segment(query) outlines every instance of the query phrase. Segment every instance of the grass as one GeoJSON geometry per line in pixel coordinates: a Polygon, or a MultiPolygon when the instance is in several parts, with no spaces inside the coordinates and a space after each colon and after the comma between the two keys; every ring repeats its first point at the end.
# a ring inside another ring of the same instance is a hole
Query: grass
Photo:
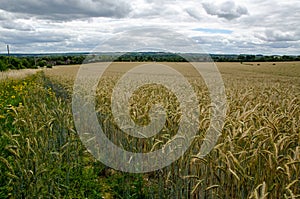
{"type": "MultiPolygon", "coordinates": [[[[0,166],[1,170],[0,185],[0,198],[38,198],[42,197],[61,198],[90,198],[113,197],[117,192],[113,189],[116,185],[110,182],[125,178],[126,175],[122,176],[118,173],[113,174],[109,173],[105,174],[106,178],[98,173],[105,173],[105,166],[97,163],[86,150],[81,143],[74,129],[69,101],[64,101],[55,94],[52,89],[52,85],[42,73],[22,80],[8,80],[1,83],[1,123],[0,127],[1,133],[0,141],[1,145],[1,151],[0,166]]],[[[130,177],[133,182],[129,182],[126,186],[119,188],[120,193],[127,191],[129,196],[133,195],[135,185],[132,184],[141,181],[139,176],[130,177]]]]}
{"type": "MultiPolygon", "coordinates": [[[[236,63],[223,63],[217,64],[224,80],[227,96],[228,107],[226,119],[222,134],[212,152],[203,158],[197,156],[207,128],[209,124],[209,109],[210,101],[206,87],[201,78],[195,77],[193,69],[185,63],[167,63],[172,67],[184,74],[193,87],[200,102],[199,109],[201,113],[199,131],[190,148],[180,159],[163,169],[145,174],[129,174],[113,170],[98,162],[90,155],[82,144],[74,127],[71,106],[72,86],[79,66],[54,67],[38,74],[29,76],[24,79],[8,79],[0,82],[0,166],[1,170],[0,181],[0,198],[168,198],[300,198],[300,62],[289,63],[255,63],[251,65],[236,63]]],[[[168,119],[162,131],[157,135],[146,140],[125,135],[115,124],[110,108],[110,97],[115,84],[122,74],[140,63],[114,63],[101,79],[97,91],[97,103],[98,119],[108,137],[116,144],[134,152],[146,152],[159,149],[173,137],[176,132],[181,115],[176,97],[167,90],[155,85],[146,85],[135,92],[130,101],[131,118],[137,123],[146,125],[149,121],[147,111],[155,102],[160,101],[167,110],[168,119]],[[159,97],[151,94],[159,92],[159,97]]]]}
{"type": "Polygon", "coordinates": [[[8,79],[14,78],[14,79],[18,78],[16,79],[25,78],[27,76],[32,75],[36,73],[41,70],[35,69],[24,69],[20,70],[11,70],[3,72],[0,73],[0,80],[3,80],[1,81],[8,79]]]}

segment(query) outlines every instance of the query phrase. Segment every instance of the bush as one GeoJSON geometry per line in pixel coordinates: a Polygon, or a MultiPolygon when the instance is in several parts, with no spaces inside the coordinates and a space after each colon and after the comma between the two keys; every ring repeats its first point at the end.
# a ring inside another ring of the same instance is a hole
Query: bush
{"type": "Polygon", "coordinates": [[[1,59],[0,61],[0,71],[4,71],[8,69],[7,67],[7,63],[6,65],[1,59]]]}
{"type": "Polygon", "coordinates": [[[46,60],[42,60],[38,62],[38,64],[40,67],[44,67],[47,66],[47,61],[46,60]]]}

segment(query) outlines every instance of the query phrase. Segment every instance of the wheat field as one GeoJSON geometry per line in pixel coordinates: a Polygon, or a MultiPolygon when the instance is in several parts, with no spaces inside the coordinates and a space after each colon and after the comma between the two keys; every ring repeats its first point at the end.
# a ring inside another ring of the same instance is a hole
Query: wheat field
{"type": "MultiPolygon", "coordinates": [[[[0,152],[1,183],[0,196],[14,198],[38,198],[42,197],[61,198],[251,198],[255,199],[300,198],[300,62],[282,62],[270,63],[263,63],[216,63],[223,79],[226,92],[227,110],[223,129],[217,143],[211,152],[204,157],[198,156],[207,129],[210,123],[210,102],[209,93],[202,78],[198,77],[189,63],[159,63],[168,65],[183,74],[191,85],[199,101],[199,130],[187,152],[172,164],[160,170],[142,174],[130,174],[114,170],[95,160],[79,139],[74,124],[71,107],[73,87],[79,66],[59,66],[46,70],[22,80],[7,80],[1,83],[1,104],[0,121],[1,141],[0,152]]],[[[113,63],[100,79],[96,92],[96,108],[98,119],[107,137],[118,146],[133,152],[148,152],[158,150],[171,140],[176,133],[181,116],[178,99],[168,90],[158,85],[145,85],[134,92],[130,99],[130,112],[132,120],[141,125],[147,125],[149,121],[148,112],[153,104],[160,102],[166,110],[167,120],[159,134],[147,139],[140,139],[124,135],[114,120],[111,108],[111,98],[114,87],[122,75],[134,67],[144,63],[113,63]]]]}

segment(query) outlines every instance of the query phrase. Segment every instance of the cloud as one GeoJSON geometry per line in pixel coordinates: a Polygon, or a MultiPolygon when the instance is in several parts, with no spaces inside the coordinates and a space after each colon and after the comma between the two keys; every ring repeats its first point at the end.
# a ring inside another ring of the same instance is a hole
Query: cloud
{"type": "Polygon", "coordinates": [[[117,0],[28,0],[2,0],[0,6],[0,52],[5,52],[6,44],[10,44],[14,52],[86,52],[91,50],[105,40],[115,36],[119,33],[141,27],[149,27],[148,32],[135,33],[111,42],[116,48],[128,47],[129,43],[139,46],[147,45],[152,42],[156,46],[170,38],[168,45],[180,47],[185,43],[180,40],[171,38],[172,36],[155,31],[154,27],[165,28],[169,30],[174,30],[198,42],[205,51],[211,53],[217,53],[288,54],[299,54],[300,44],[300,7],[299,0],[282,1],[278,0],[244,0],[240,1],[234,0],[218,0],[213,2],[206,0],[197,1],[191,0],[137,0],[131,1],[117,0]],[[151,40],[150,35],[161,36],[162,40],[151,40]],[[133,41],[133,37],[139,39],[140,43],[133,41]]]}
{"type": "Polygon", "coordinates": [[[125,31],[116,35],[105,42],[99,45],[95,51],[108,51],[119,52],[142,51],[147,51],[150,49],[158,51],[165,50],[171,52],[203,52],[196,48],[195,47],[195,42],[187,37],[176,32],[171,30],[159,28],[151,27],[145,27],[143,28],[134,28],[129,31],[125,31]]]}
{"type": "Polygon", "coordinates": [[[15,18],[17,17],[12,13],[8,12],[4,10],[1,10],[1,3],[0,6],[0,21],[11,20],[15,18]]]}
{"type": "Polygon", "coordinates": [[[290,32],[288,29],[287,31],[273,30],[268,29],[262,34],[258,34],[256,35],[258,38],[268,42],[272,42],[295,41],[299,40],[299,34],[298,36],[294,33],[296,32],[290,32]]]}
{"type": "Polygon", "coordinates": [[[132,12],[130,13],[130,17],[135,18],[143,19],[145,21],[149,19],[157,19],[164,20],[170,18],[168,19],[174,20],[174,18],[179,18],[182,14],[182,9],[179,2],[174,3],[174,1],[172,0],[166,0],[162,1],[158,0],[134,0],[136,1],[132,1],[132,12]]]}
{"type": "Polygon", "coordinates": [[[44,43],[63,42],[70,38],[70,36],[65,34],[61,34],[53,32],[47,31],[36,32],[32,31],[25,32],[21,31],[17,31],[8,30],[4,31],[0,31],[0,42],[10,44],[16,45],[29,44],[44,43]]]}
{"type": "Polygon", "coordinates": [[[232,20],[248,14],[248,12],[247,8],[242,6],[236,5],[234,1],[227,1],[220,4],[208,3],[202,3],[202,5],[205,10],[207,14],[219,17],[219,18],[223,18],[228,20],[232,20]]]}
{"type": "Polygon", "coordinates": [[[27,24],[21,23],[11,20],[12,21],[8,20],[3,21],[5,20],[1,21],[0,22],[0,26],[4,29],[16,30],[23,31],[32,31],[34,30],[33,27],[27,24]]]}
{"type": "Polygon", "coordinates": [[[199,13],[195,8],[187,8],[186,11],[190,16],[198,20],[201,20],[202,18],[202,17],[199,13]]]}
{"type": "Polygon", "coordinates": [[[273,48],[277,49],[276,48],[280,49],[284,49],[289,48],[293,46],[293,44],[289,42],[271,42],[273,43],[269,43],[265,46],[268,46],[269,48],[273,48]]]}
{"type": "Polygon", "coordinates": [[[17,13],[28,14],[38,17],[51,19],[64,20],[70,20],[79,18],[96,17],[108,17],[119,18],[126,17],[131,11],[131,6],[123,0],[60,0],[54,0],[50,1],[46,0],[10,0],[8,1],[2,1],[0,5],[0,9],[13,13],[17,13]]]}
{"type": "Polygon", "coordinates": [[[192,30],[197,31],[198,31],[206,33],[215,34],[231,34],[233,31],[225,29],[218,29],[202,28],[196,28],[192,30]]]}
{"type": "Polygon", "coordinates": [[[7,15],[6,17],[3,11],[2,13],[0,9],[0,21],[3,21],[7,19],[7,15]]]}

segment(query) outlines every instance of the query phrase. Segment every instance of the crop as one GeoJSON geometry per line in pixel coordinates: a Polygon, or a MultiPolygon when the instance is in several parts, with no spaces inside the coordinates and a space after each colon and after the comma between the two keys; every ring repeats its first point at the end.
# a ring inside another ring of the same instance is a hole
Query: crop
{"type": "MultiPolygon", "coordinates": [[[[209,124],[210,102],[209,93],[202,79],[194,77],[192,69],[185,63],[176,63],[168,64],[184,74],[192,86],[199,101],[199,130],[191,146],[183,156],[169,166],[160,170],[144,174],[129,174],[113,170],[98,162],[90,155],[81,142],[74,127],[71,106],[72,87],[78,67],[67,66],[44,70],[44,72],[19,80],[8,80],[0,82],[0,108],[0,166],[1,170],[0,181],[0,197],[24,198],[41,197],[68,198],[212,198],[291,198],[300,198],[300,64],[296,63],[278,63],[275,67],[270,63],[262,63],[250,66],[237,63],[223,63],[218,65],[224,80],[227,97],[227,114],[223,130],[217,144],[209,154],[201,159],[198,155],[209,124]]],[[[150,122],[148,112],[153,104],[161,103],[166,110],[167,120],[161,131],[156,135],[147,139],[138,139],[123,133],[116,124],[110,107],[112,92],[121,75],[136,64],[124,63],[114,63],[101,79],[97,88],[96,107],[99,122],[110,140],[126,150],[136,152],[147,152],[159,149],[175,135],[178,129],[178,123],[182,115],[176,96],[166,88],[155,84],[145,85],[134,92],[130,99],[130,116],[138,125],[146,125],[150,122]]]]}

